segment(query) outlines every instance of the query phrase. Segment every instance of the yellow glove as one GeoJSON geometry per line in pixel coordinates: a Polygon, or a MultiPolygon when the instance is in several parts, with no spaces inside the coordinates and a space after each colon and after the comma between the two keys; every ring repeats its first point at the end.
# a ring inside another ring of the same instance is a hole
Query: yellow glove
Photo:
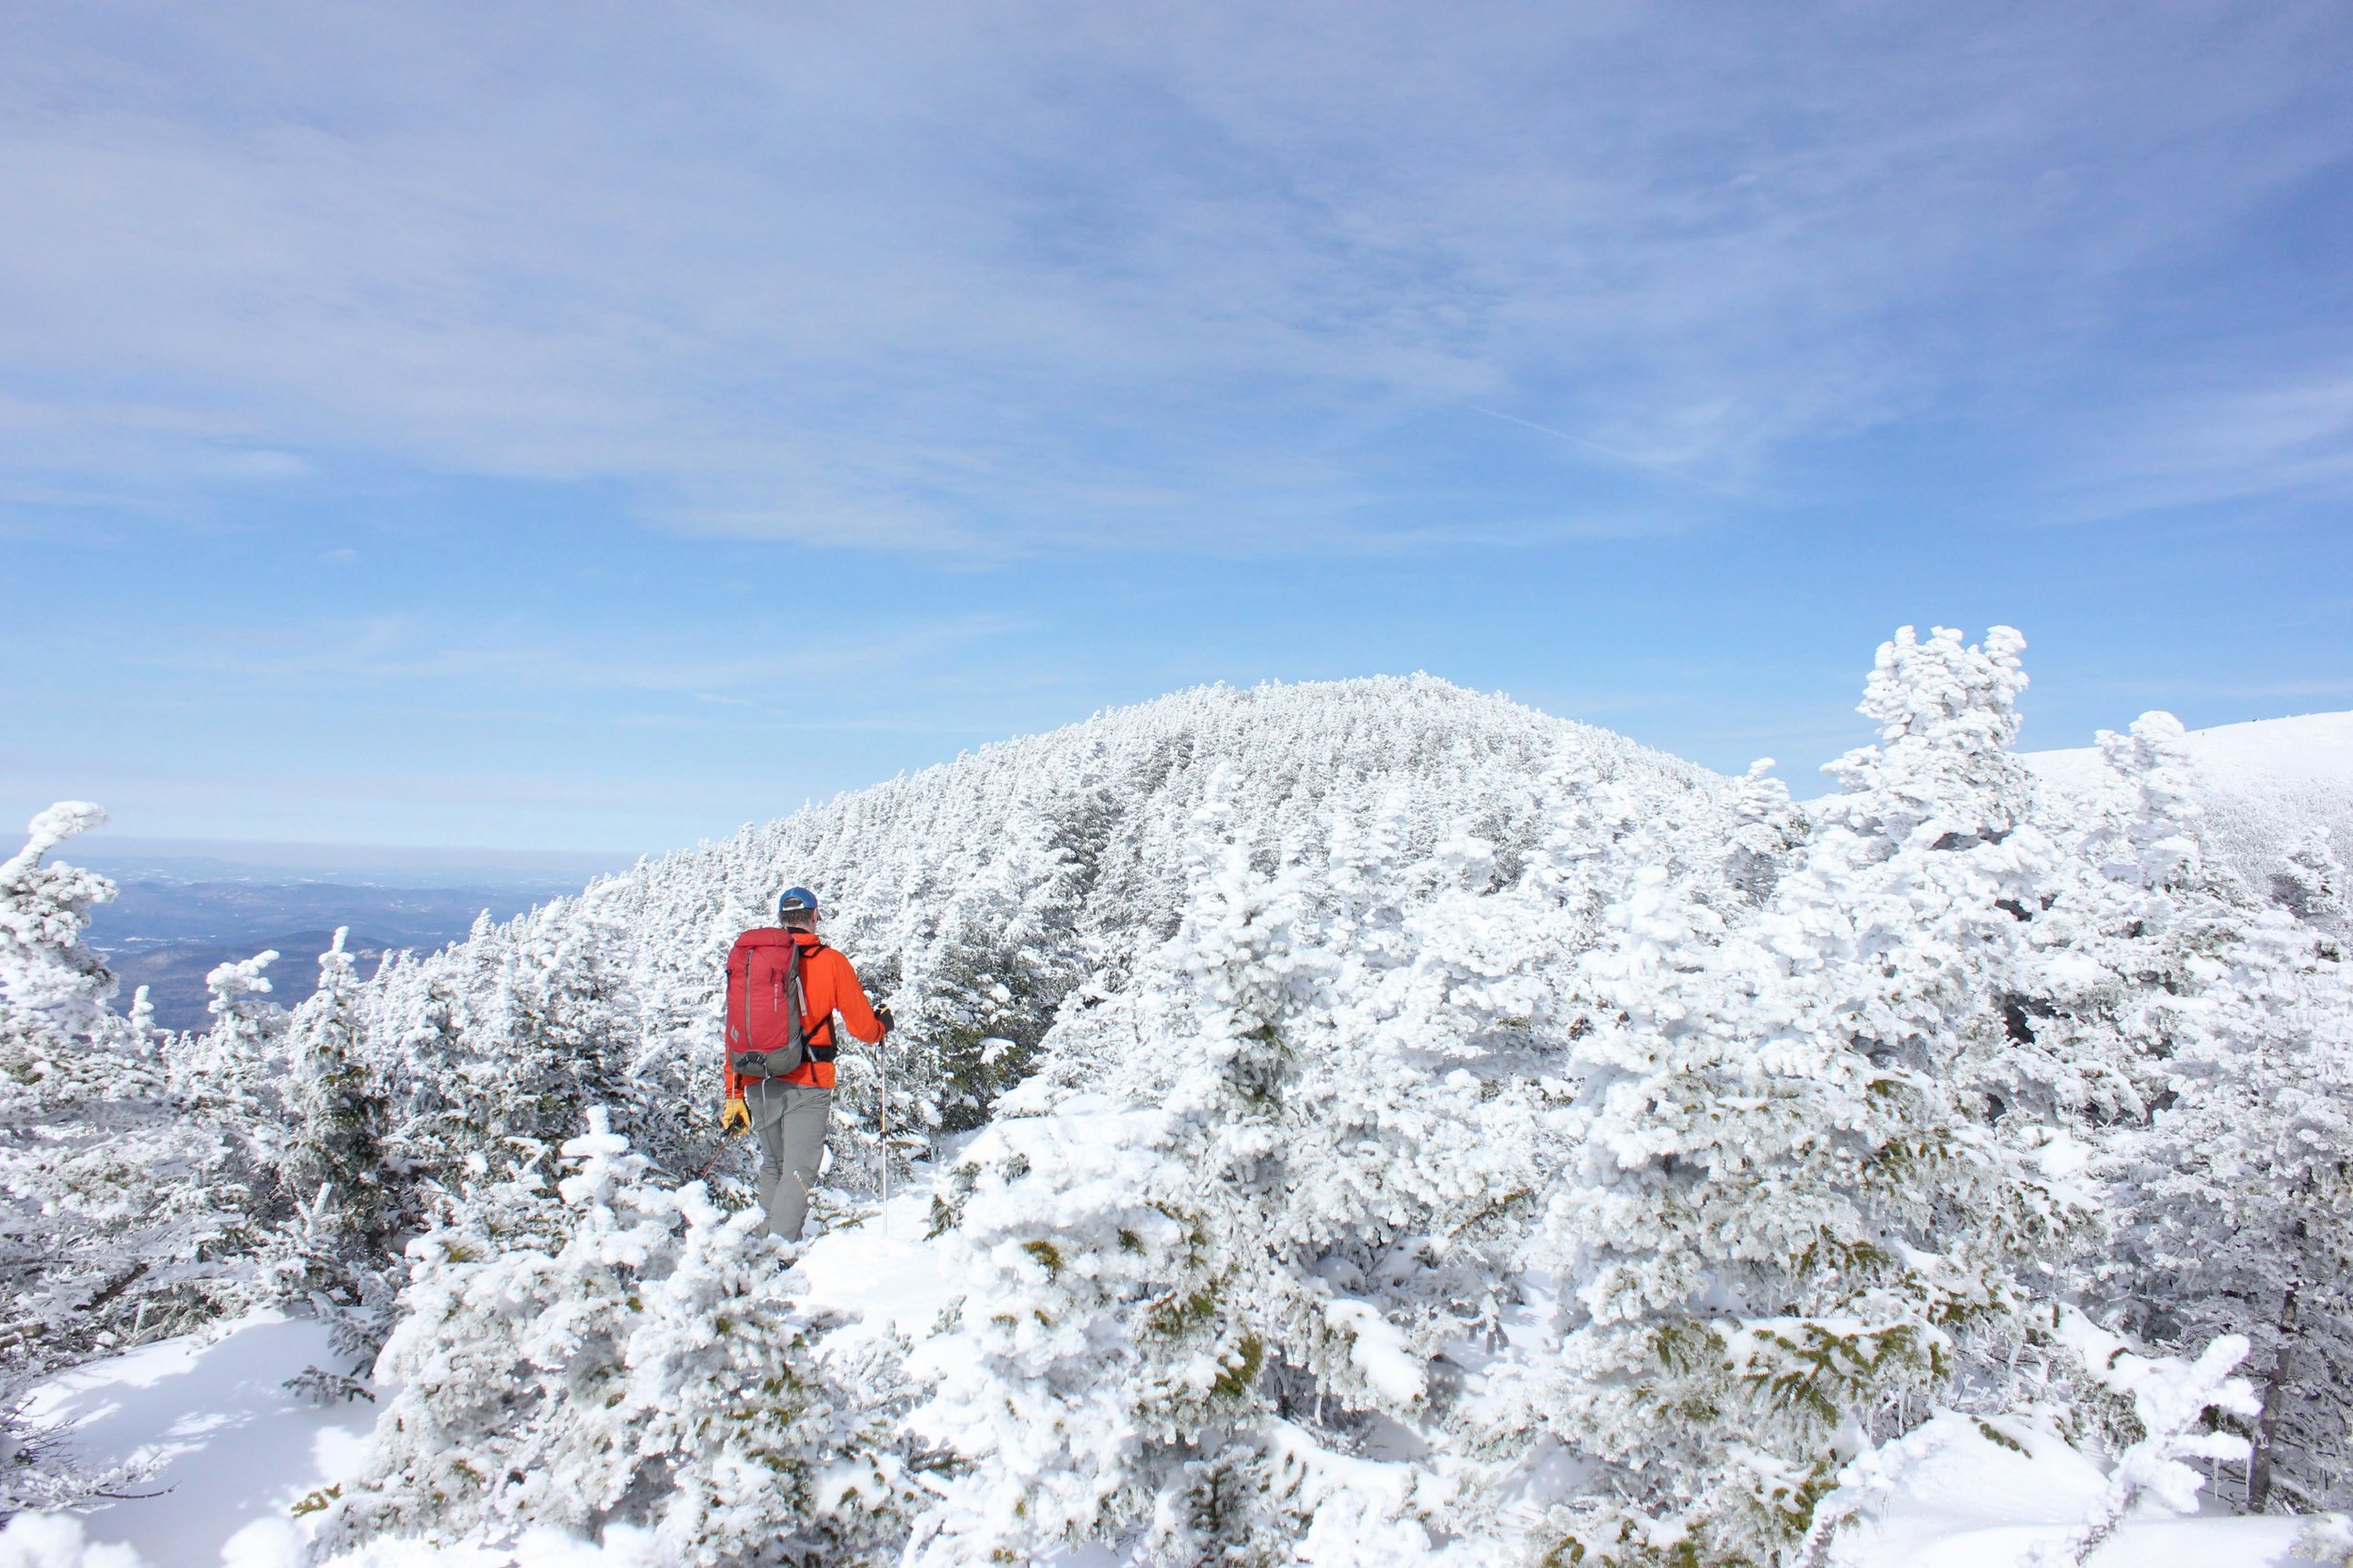
{"type": "Polygon", "coordinates": [[[750,1129],[751,1121],[745,1101],[739,1097],[726,1099],[722,1113],[722,1133],[729,1136],[750,1129]]]}

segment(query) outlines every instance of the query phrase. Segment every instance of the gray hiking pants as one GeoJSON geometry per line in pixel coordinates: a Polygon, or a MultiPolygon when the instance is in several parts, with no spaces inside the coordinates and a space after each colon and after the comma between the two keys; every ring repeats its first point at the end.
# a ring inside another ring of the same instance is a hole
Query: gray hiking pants
{"type": "Polygon", "coordinates": [[[744,1098],[761,1151],[758,1188],[766,1211],[768,1229],[791,1241],[799,1240],[826,1139],[833,1091],[765,1080],[744,1084],[744,1098]]]}

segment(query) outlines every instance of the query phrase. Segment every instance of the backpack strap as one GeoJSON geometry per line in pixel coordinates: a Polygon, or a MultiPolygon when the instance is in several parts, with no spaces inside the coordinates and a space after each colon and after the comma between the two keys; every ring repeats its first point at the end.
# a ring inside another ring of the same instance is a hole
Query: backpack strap
{"type": "Polygon", "coordinates": [[[785,1000],[787,1016],[787,1049],[796,1065],[808,1057],[806,1017],[806,993],[803,982],[803,952],[801,944],[794,940],[790,946],[785,983],[785,1000]]]}
{"type": "Polygon", "coordinates": [[[742,986],[744,1008],[744,1031],[742,1038],[742,1048],[748,1051],[752,1042],[751,961],[748,952],[745,958],[742,986]]]}
{"type": "Polygon", "coordinates": [[[800,1037],[803,1060],[817,1063],[831,1063],[838,1059],[839,1048],[830,1013],[819,1026],[828,1037],[826,1043],[819,1044],[808,1038],[806,989],[798,979],[807,961],[825,950],[825,945],[820,937],[806,945],[794,942],[794,984],[797,988],[793,1025],[800,1037]]]}

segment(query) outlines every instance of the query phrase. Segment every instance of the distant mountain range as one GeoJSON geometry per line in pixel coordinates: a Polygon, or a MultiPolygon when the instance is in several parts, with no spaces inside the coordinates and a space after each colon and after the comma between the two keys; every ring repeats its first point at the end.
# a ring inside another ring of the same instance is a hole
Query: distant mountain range
{"type": "Polygon", "coordinates": [[[618,856],[600,864],[584,856],[575,869],[475,866],[472,883],[451,881],[458,870],[421,855],[412,864],[354,867],[345,880],[302,876],[296,864],[264,863],[215,854],[128,855],[117,848],[73,858],[119,879],[119,898],[93,910],[90,940],[122,980],[119,1004],[126,1008],[136,985],[147,984],[161,1025],[174,1029],[201,1028],[208,1022],[205,977],[216,966],[274,949],[282,956],[270,969],[274,1000],[294,1006],[316,989],[318,954],[329,945],[336,927],[350,927],[346,944],[367,976],[387,951],[433,950],[463,937],[482,912],[501,921],[561,893],[577,892],[599,870],[620,870],[618,856]]]}

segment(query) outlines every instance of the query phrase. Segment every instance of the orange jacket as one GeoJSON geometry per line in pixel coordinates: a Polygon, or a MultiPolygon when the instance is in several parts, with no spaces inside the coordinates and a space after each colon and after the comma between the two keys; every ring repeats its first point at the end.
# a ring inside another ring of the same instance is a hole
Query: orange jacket
{"type": "Polygon", "coordinates": [[[727,966],[728,986],[727,1052],[723,1069],[726,1098],[741,1098],[746,1081],[735,1073],[735,1054],[742,1049],[773,1049],[784,1044],[784,1036],[746,1038],[747,1022],[757,1032],[765,1018],[748,1018],[743,999],[753,973],[768,974],[783,961],[787,943],[800,946],[804,1034],[812,1058],[781,1080],[805,1087],[835,1088],[836,1013],[840,1014],[854,1037],[868,1044],[879,1043],[885,1032],[849,961],[811,933],[760,926],[743,933],[731,948],[727,966]]]}

